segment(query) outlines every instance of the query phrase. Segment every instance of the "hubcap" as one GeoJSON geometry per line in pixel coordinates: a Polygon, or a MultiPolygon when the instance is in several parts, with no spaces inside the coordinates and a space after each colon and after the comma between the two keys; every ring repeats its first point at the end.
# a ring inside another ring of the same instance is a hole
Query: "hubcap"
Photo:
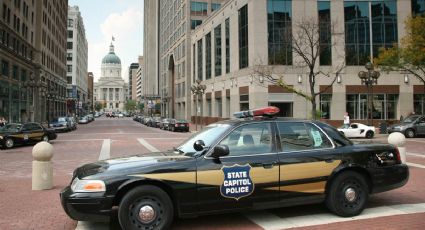
{"type": "Polygon", "coordinates": [[[156,215],[155,211],[153,207],[148,205],[144,205],[146,206],[141,207],[139,211],[139,218],[142,223],[148,223],[154,220],[156,216],[156,215]]]}
{"type": "Polygon", "coordinates": [[[10,139],[9,138],[6,142],[6,146],[9,148],[11,148],[13,145],[13,141],[10,139]]]}
{"type": "Polygon", "coordinates": [[[346,201],[353,202],[356,198],[356,193],[355,189],[351,188],[349,188],[345,190],[345,198],[348,200],[346,201]]]}

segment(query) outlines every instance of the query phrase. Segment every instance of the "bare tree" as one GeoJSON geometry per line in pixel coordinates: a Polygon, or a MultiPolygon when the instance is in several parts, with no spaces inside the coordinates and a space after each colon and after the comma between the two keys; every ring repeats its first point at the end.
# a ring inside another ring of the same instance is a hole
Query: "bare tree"
{"type": "MultiPolygon", "coordinates": [[[[317,119],[317,97],[328,90],[335,82],[339,74],[345,67],[345,61],[341,62],[339,65],[324,69],[319,68],[319,59],[321,54],[326,48],[334,46],[335,42],[331,42],[324,44],[321,42],[320,31],[323,27],[318,21],[317,19],[310,18],[308,19],[304,19],[297,23],[295,23],[293,33],[286,32],[284,36],[289,36],[287,39],[292,42],[292,52],[294,55],[293,67],[302,71],[307,74],[308,78],[309,90],[304,91],[301,89],[297,89],[289,84],[285,80],[285,76],[283,75],[274,74],[273,70],[273,66],[267,65],[256,65],[253,71],[253,75],[256,79],[260,78],[265,81],[283,88],[304,98],[311,103],[312,108],[311,115],[312,119],[317,119]],[[316,83],[319,77],[332,79],[331,83],[321,90],[316,90],[316,83]]],[[[332,35],[334,30],[333,27],[329,27],[332,35]]]]}

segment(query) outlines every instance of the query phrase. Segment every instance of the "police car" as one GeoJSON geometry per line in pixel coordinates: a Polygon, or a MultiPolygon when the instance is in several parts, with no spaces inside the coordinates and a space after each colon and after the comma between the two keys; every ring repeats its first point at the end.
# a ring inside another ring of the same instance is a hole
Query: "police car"
{"type": "Polygon", "coordinates": [[[173,150],[106,160],[81,166],[74,171],[72,183],[60,193],[63,208],[70,217],[77,220],[99,221],[108,219],[113,207],[118,207],[118,219],[123,229],[165,229],[170,227],[174,217],[191,217],[208,214],[243,211],[313,203],[325,202],[328,208],[337,215],[347,217],[360,214],[364,208],[370,194],[391,190],[407,184],[409,174],[408,167],[401,162],[398,149],[392,145],[380,144],[355,145],[336,129],[320,121],[288,120],[273,117],[279,110],[275,107],[267,107],[262,109],[252,110],[236,113],[237,119],[222,121],[208,126],[173,150]]]}

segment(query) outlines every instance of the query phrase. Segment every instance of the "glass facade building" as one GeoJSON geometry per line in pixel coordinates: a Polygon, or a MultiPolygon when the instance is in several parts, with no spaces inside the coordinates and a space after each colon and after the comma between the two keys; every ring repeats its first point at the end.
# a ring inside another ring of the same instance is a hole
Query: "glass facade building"
{"type": "Polygon", "coordinates": [[[267,0],[267,10],[268,32],[268,61],[270,65],[292,65],[292,0],[267,0]]]}

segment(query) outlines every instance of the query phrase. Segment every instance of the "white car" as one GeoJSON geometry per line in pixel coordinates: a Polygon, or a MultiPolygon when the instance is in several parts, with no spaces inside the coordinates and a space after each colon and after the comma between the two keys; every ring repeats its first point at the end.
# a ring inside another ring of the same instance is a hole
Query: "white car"
{"type": "Polygon", "coordinates": [[[375,127],[373,126],[369,126],[359,123],[351,123],[348,129],[343,126],[338,128],[338,132],[339,131],[344,134],[347,138],[353,138],[358,137],[369,138],[373,138],[375,134],[375,127]]]}

